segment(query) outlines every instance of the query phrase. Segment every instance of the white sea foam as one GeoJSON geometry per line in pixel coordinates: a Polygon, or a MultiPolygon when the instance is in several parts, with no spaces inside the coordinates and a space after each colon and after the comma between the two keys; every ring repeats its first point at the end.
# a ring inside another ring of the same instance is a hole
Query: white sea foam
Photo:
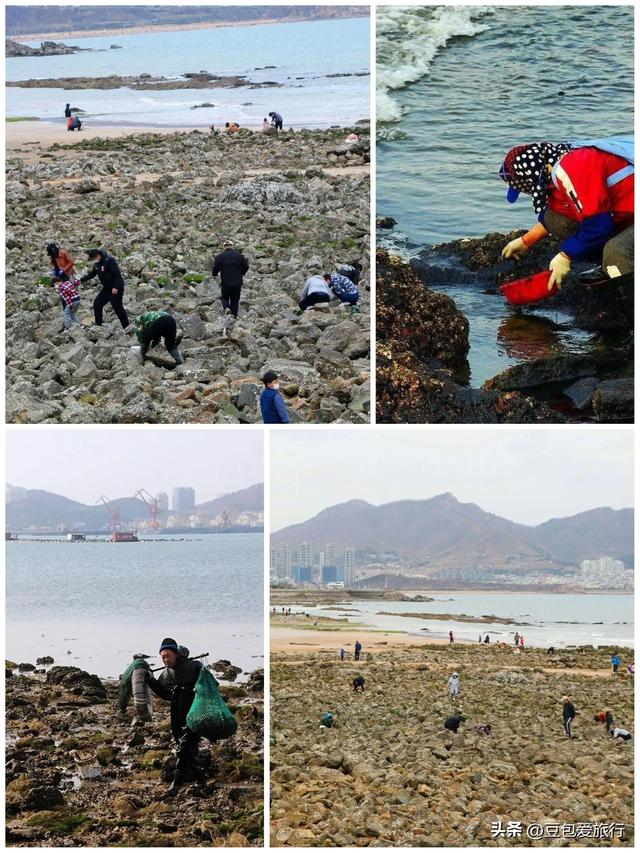
{"type": "Polygon", "coordinates": [[[377,12],[377,119],[381,122],[397,122],[402,116],[401,107],[391,93],[401,89],[425,76],[438,52],[445,47],[451,39],[460,36],[473,36],[486,30],[489,26],[480,21],[492,13],[487,7],[421,7],[379,6],[377,12]]]}

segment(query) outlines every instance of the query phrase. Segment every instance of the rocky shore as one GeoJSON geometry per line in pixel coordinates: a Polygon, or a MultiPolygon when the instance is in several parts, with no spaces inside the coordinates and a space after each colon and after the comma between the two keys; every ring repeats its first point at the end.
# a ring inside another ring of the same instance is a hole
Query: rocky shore
{"type": "Polygon", "coordinates": [[[457,374],[469,351],[469,322],[455,305],[455,287],[450,288],[451,296],[433,291],[430,287],[454,281],[460,285],[482,288],[487,294],[495,294],[502,283],[543,270],[555,248],[553,239],[537,246],[517,266],[501,260],[500,253],[506,242],[524,232],[513,232],[507,235],[494,233],[478,239],[459,240],[422,251],[408,264],[380,249],[378,253],[378,417],[382,422],[515,423],[552,423],[587,419],[605,423],[633,421],[633,283],[612,281],[608,285],[589,289],[578,285],[575,270],[559,294],[535,306],[527,306],[527,316],[534,316],[538,308],[557,308],[570,315],[573,328],[593,333],[593,343],[588,353],[560,353],[540,356],[527,351],[526,330],[518,343],[524,360],[486,381],[480,389],[472,389],[457,381],[457,374]],[[562,404],[549,406],[551,398],[558,398],[562,404]]]}
{"type": "Polygon", "coordinates": [[[6,289],[7,422],[18,423],[259,423],[260,376],[269,368],[280,374],[282,391],[293,421],[317,423],[363,423],[369,421],[369,147],[367,131],[358,128],[362,142],[345,146],[346,130],[290,132],[275,137],[249,131],[216,136],[201,132],[133,135],[115,139],[95,139],[34,150],[30,146],[13,151],[7,162],[6,289]],[[73,254],[79,274],[90,268],[84,250],[101,245],[118,259],[126,281],[124,303],[131,319],[146,310],[170,309],[185,335],[181,348],[186,362],[177,368],[163,351],[153,350],[143,367],[130,347],[137,343],[131,326],[124,333],[108,305],[103,327],[93,327],[91,304],[97,289],[92,282],[82,286],[81,325],[63,333],[60,300],[49,281],[45,243],[54,240],[73,254]],[[300,315],[296,306],[306,277],[354,260],[363,262],[360,312],[355,314],[335,302],[300,315]],[[225,238],[233,239],[249,260],[238,321],[222,316],[217,281],[211,279],[211,264],[225,238]]]}
{"type": "Polygon", "coordinates": [[[168,786],[174,764],[167,703],[154,699],[154,722],[135,725],[131,711],[121,715],[116,706],[117,685],[74,667],[53,666],[44,674],[21,674],[13,664],[7,668],[6,690],[7,784],[7,846],[30,847],[262,847],[263,836],[263,671],[253,672],[247,683],[219,686],[239,724],[235,737],[213,745],[203,740],[199,749],[208,779],[205,787],[188,786],[170,803],[160,798],[168,786]]]}
{"type": "MultiPolygon", "coordinates": [[[[633,742],[614,741],[592,717],[604,706],[611,707],[617,724],[633,731],[633,678],[625,674],[612,677],[609,665],[611,649],[580,648],[553,655],[532,648],[517,657],[509,646],[390,646],[380,643],[372,654],[365,644],[365,660],[340,663],[336,653],[296,652],[271,654],[271,844],[278,847],[405,847],[633,846],[633,742]],[[554,840],[550,835],[535,841],[524,836],[492,838],[491,825],[498,822],[520,821],[525,834],[530,824],[541,823],[550,832],[555,824],[625,824],[625,838],[613,840],[583,837],[554,840]],[[562,729],[562,696],[570,695],[577,710],[573,739],[569,740],[562,729]],[[457,735],[444,731],[443,722],[456,708],[469,718],[457,735]],[[454,669],[460,675],[461,693],[456,707],[448,696],[447,679],[454,669]],[[320,728],[321,715],[329,709],[337,713],[336,728],[320,728]],[[365,676],[365,693],[354,693],[351,682],[357,673],[365,676]],[[480,734],[475,726],[490,723],[491,734],[480,734]]],[[[628,651],[621,654],[625,663],[632,659],[628,651]]]]}
{"type": "MultiPolygon", "coordinates": [[[[258,82],[249,81],[245,76],[222,76],[203,71],[195,73],[187,73],[178,78],[154,77],[148,74],[129,76],[110,75],[96,78],[86,77],[60,78],[39,78],[6,82],[7,86],[21,88],[49,88],[77,90],[83,89],[100,90],[119,88],[129,88],[133,90],[166,90],[189,89],[232,88],[246,87],[251,89],[266,88],[278,88],[281,84],[272,81],[258,82]]],[[[65,52],[74,52],[78,49],[71,49],[65,52]]]]}
{"type": "MultiPolygon", "coordinates": [[[[68,55],[86,50],[79,47],[51,41],[43,41],[39,48],[33,48],[11,39],[5,39],[5,58],[24,57],[68,55]]],[[[13,85],[10,82],[5,85],[13,85]]]]}

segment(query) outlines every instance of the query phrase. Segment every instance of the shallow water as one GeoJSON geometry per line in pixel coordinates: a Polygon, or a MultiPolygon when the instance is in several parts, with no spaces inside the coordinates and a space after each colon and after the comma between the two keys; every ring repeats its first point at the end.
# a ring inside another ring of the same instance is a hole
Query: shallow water
{"type": "Polygon", "coordinates": [[[82,76],[91,77],[147,74],[170,77],[203,70],[220,75],[245,75],[253,82],[275,81],[281,88],[254,89],[250,88],[150,91],[114,90],[6,89],[6,116],[26,115],[61,121],[66,101],[85,110],[92,125],[111,124],[174,126],[207,126],[233,120],[243,125],[258,126],[269,111],[278,110],[284,117],[285,127],[326,127],[332,124],[348,125],[369,116],[369,76],[329,77],[333,74],[363,74],[369,71],[369,19],[349,19],[99,37],[66,39],[66,43],[96,51],[65,56],[6,59],[5,66],[7,80],[82,76]],[[191,109],[195,104],[214,103],[214,108],[191,109]],[[111,44],[121,44],[122,50],[109,50],[111,44]]]}
{"type": "Polygon", "coordinates": [[[17,662],[35,662],[36,657],[51,655],[57,663],[79,666],[103,676],[116,676],[125,669],[135,651],[153,655],[152,665],[159,665],[156,653],[162,637],[173,636],[194,654],[210,651],[210,663],[224,657],[247,671],[263,665],[263,536],[258,534],[232,534],[222,536],[210,535],[189,541],[122,543],[8,543],[6,549],[6,657],[17,662]]]}
{"type": "Polygon", "coordinates": [[[526,645],[543,648],[551,646],[563,648],[573,645],[617,645],[634,648],[633,595],[539,594],[453,592],[434,594],[435,602],[357,601],[348,604],[356,610],[347,614],[337,605],[334,611],[325,607],[303,608],[305,612],[337,618],[346,617],[349,622],[362,623],[366,626],[440,639],[448,637],[449,630],[453,630],[456,640],[477,642],[479,634],[489,634],[491,641],[511,642],[516,630],[524,634],[526,645]],[[389,613],[448,613],[475,616],[491,615],[515,620],[515,624],[456,622],[455,618],[450,620],[413,619],[405,616],[379,615],[381,611],[389,613]]]}

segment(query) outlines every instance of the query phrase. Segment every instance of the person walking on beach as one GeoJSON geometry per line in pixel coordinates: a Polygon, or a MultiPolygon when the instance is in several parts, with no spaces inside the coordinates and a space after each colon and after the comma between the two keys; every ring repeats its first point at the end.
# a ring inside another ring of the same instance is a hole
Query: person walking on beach
{"type": "Polygon", "coordinates": [[[576,710],[569,696],[565,696],[563,699],[563,723],[565,732],[569,738],[572,738],[572,733],[571,729],[572,723],[576,715],[576,710]]]}
{"type": "Polygon", "coordinates": [[[454,636],[452,630],[450,630],[449,633],[449,641],[450,645],[454,643],[454,636]]]}
{"type": "Polygon", "coordinates": [[[479,634],[478,643],[481,644],[482,642],[482,636],[483,635],[479,634]]]}
{"type": "Polygon", "coordinates": [[[499,173],[502,180],[508,183],[507,201],[514,204],[521,191],[531,196],[538,222],[527,234],[509,242],[502,250],[502,257],[520,259],[538,242],[551,234],[561,241],[560,250],[550,261],[549,290],[556,284],[559,288],[570,271],[573,261],[597,259],[602,268],[594,270],[592,280],[583,279],[584,283],[594,283],[622,276],[633,271],[634,231],[634,143],[632,135],[597,139],[586,139],[555,143],[547,141],[516,146],[507,153],[499,173]]]}
{"type": "Polygon", "coordinates": [[[171,730],[177,745],[177,761],[173,781],[164,797],[175,797],[183,784],[191,778],[202,784],[205,780],[205,775],[198,761],[198,749],[200,737],[189,729],[186,722],[187,716],[195,697],[195,686],[202,668],[202,662],[189,659],[189,650],[180,645],[172,638],[164,638],[161,643],[159,651],[165,669],[157,679],[149,674],[148,683],[151,690],[162,699],[171,703],[171,730]]]}
{"type": "Polygon", "coordinates": [[[489,644],[490,642],[490,638],[488,633],[485,637],[484,642],[484,644],[489,644]]]}
{"type": "Polygon", "coordinates": [[[129,325],[128,317],[123,305],[124,281],[116,260],[102,249],[95,248],[88,251],[88,258],[95,261],[91,271],[81,278],[79,282],[84,283],[97,276],[102,286],[93,303],[95,324],[101,327],[103,320],[103,309],[109,302],[124,329],[129,325]]]}
{"type": "Polygon", "coordinates": [[[594,722],[603,724],[608,732],[610,731],[613,725],[614,721],[613,715],[610,708],[606,708],[598,712],[594,717],[594,722]]]}
{"type": "Polygon", "coordinates": [[[283,129],[283,120],[282,116],[277,112],[273,111],[268,114],[271,119],[271,123],[274,128],[275,126],[276,132],[283,129]]]}
{"type": "Polygon", "coordinates": [[[519,646],[520,636],[518,632],[516,632],[514,636],[514,644],[516,648],[519,646]]]}
{"type": "Polygon", "coordinates": [[[359,661],[362,648],[362,647],[361,643],[357,640],[354,645],[354,660],[359,661]]]}
{"type": "Polygon", "coordinates": [[[344,648],[342,646],[339,653],[341,662],[344,662],[346,653],[344,648]]]}
{"type": "Polygon", "coordinates": [[[519,640],[520,644],[520,648],[523,649],[525,644],[524,636],[522,635],[520,635],[520,639],[519,640]]]}
{"type": "Polygon", "coordinates": [[[611,660],[612,670],[612,674],[617,674],[620,663],[620,658],[617,652],[612,655],[611,660]]]}
{"type": "Polygon", "coordinates": [[[448,686],[450,693],[452,701],[455,702],[459,694],[460,687],[459,682],[459,678],[457,672],[453,672],[448,681],[448,686]]]}
{"type": "Polygon", "coordinates": [[[66,103],[65,109],[64,111],[64,115],[67,119],[71,118],[72,114],[70,106],[70,103],[66,103]]]}
{"type": "Polygon", "coordinates": [[[150,347],[154,347],[159,344],[160,340],[164,340],[166,349],[178,365],[183,363],[183,358],[178,346],[179,341],[176,322],[174,317],[165,310],[144,312],[135,319],[135,330],[137,338],[140,344],[141,356],[143,363],[150,347]]]}
{"type": "Polygon", "coordinates": [[[311,309],[315,304],[328,303],[333,299],[333,293],[330,287],[331,277],[329,274],[314,274],[307,279],[301,293],[299,305],[300,311],[311,309]]]}
{"type": "Polygon", "coordinates": [[[279,386],[278,375],[273,371],[267,371],[262,378],[265,387],[260,396],[260,405],[263,423],[266,424],[289,424],[289,415],[283,398],[279,390],[279,386]]]}
{"type": "Polygon", "coordinates": [[[234,249],[234,244],[232,240],[228,239],[223,242],[223,251],[216,256],[212,270],[213,278],[220,274],[221,292],[220,298],[224,314],[228,310],[236,319],[238,315],[241,292],[244,277],[249,269],[249,264],[242,253],[234,249]]]}

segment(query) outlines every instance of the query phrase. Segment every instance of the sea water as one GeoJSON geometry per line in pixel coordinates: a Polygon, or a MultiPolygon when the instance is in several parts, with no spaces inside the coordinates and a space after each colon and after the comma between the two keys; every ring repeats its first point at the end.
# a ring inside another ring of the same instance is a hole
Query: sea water
{"type": "MultiPolygon", "coordinates": [[[[85,110],[87,125],[211,126],[233,121],[245,126],[258,126],[271,110],[283,114],[285,127],[327,127],[331,125],[350,125],[369,118],[369,20],[365,18],[256,25],[141,34],[65,39],[65,43],[92,50],[65,56],[6,59],[6,80],[46,78],[124,76],[146,74],[171,78],[202,70],[221,76],[247,75],[248,86],[191,90],[135,91],[130,89],[80,90],[6,88],[6,115],[62,121],[65,102],[85,110]],[[279,84],[278,88],[252,88],[250,84],[270,81],[279,84]],[[191,109],[206,102],[216,105],[212,108],[191,109]],[[123,49],[111,50],[111,44],[118,44],[123,49]]],[[[31,46],[38,47],[39,42],[25,42],[31,46]]]]}
{"type": "Polygon", "coordinates": [[[210,663],[224,657],[247,672],[263,666],[263,538],[261,534],[206,535],[184,541],[164,533],[155,540],[135,543],[88,542],[84,543],[18,541],[6,544],[6,656],[13,661],[34,663],[37,657],[52,655],[56,664],[77,666],[103,676],[116,676],[124,670],[136,652],[151,654],[151,665],[162,665],[157,654],[161,639],[170,635],[196,655],[208,651],[210,663]]]}
{"type": "Polygon", "coordinates": [[[383,234],[383,244],[412,251],[442,241],[530,227],[536,222],[530,200],[524,194],[514,206],[506,203],[506,186],[497,173],[508,149],[525,142],[628,133],[633,129],[633,8],[629,6],[537,6],[379,7],[377,14],[377,213],[397,219],[395,231],[383,234]]]}
{"type": "Polygon", "coordinates": [[[405,632],[410,635],[438,639],[446,638],[452,629],[456,640],[477,642],[479,635],[489,634],[491,642],[512,642],[516,631],[522,633],[528,646],[546,648],[553,646],[559,649],[580,645],[618,645],[632,648],[634,644],[633,617],[633,596],[621,594],[584,594],[448,592],[434,594],[434,601],[425,602],[371,601],[348,601],[349,614],[342,612],[339,604],[333,609],[325,607],[303,608],[304,612],[336,618],[346,618],[367,628],[405,632]],[[473,623],[457,621],[455,615],[490,616],[513,620],[514,625],[494,622],[473,623]],[[451,614],[452,618],[442,620],[413,618],[401,615],[413,613],[451,614]]]}

